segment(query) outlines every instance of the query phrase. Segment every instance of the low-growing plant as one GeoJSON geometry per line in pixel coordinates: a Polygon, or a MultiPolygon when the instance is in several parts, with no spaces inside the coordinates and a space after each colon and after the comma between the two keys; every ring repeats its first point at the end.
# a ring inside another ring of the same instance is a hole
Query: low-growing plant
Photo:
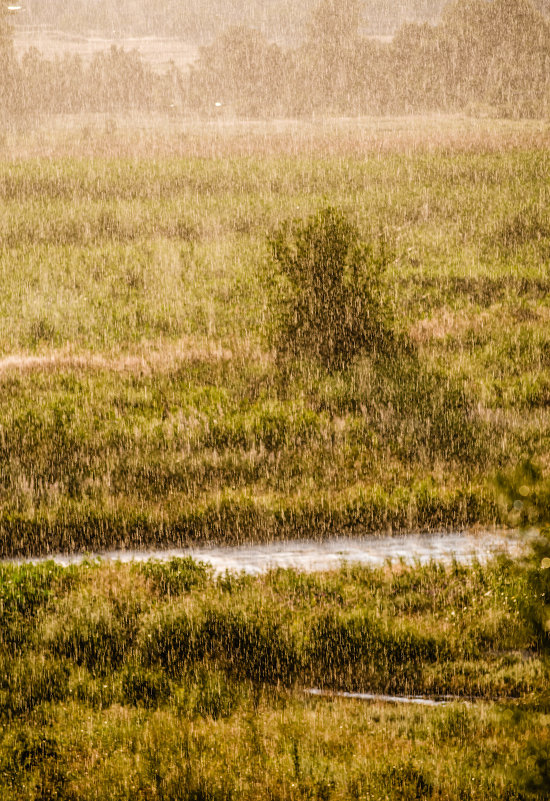
{"type": "Polygon", "coordinates": [[[0,713],[3,717],[10,718],[28,714],[42,703],[52,703],[58,702],[66,698],[69,688],[69,670],[66,664],[47,655],[26,653],[24,657],[15,659],[5,658],[0,660],[1,677],[0,682],[0,713]]]}
{"type": "Polygon", "coordinates": [[[69,777],[61,743],[57,739],[53,731],[43,728],[38,729],[27,724],[14,730],[2,743],[0,758],[0,771],[5,783],[12,790],[21,798],[20,793],[25,792],[25,798],[47,801],[69,797],[64,794],[69,777]]]}
{"type": "Polygon", "coordinates": [[[132,705],[153,708],[169,700],[171,693],[170,682],[165,673],[159,670],[150,670],[139,664],[131,663],[126,666],[122,679],[122,695],[124,703],[132,705]]]}
{"type": "Polygon", "coordinates": [[[122,666],[137,634],[137,613],[129,603],[127,609],[118,609],[104,598],[83,597],[77,607],[66,606],[47,638],[50,649],[53,654],[71,659],[78,665],[84,666],[94,674],[101,674],[122,666]]]}
{"type": "Polygon", "coordinates": [[[227,677],[223,672],[212,670],[199,671],[198,680],[193,692],[191,700],[191,713],[203,717],[209,717],[215,720],[230,717],[237,705],[239,699],[236,685],[228,681],[227,677]]]}
{"type": "Polygon", "coordinates": [[[550,649],[550,480],[545,476],[541,467],[529,458],[525,458],[511,470],[499,472],[496,477],[496,485],[510,523],[524,527],[535,526],[538,534],[531,542],[531,564],[527,574],[527,593],[519,600],[524,619],[530,624],[539,647],[545,650],[550,649]]]}
{"type": "Polygon", "coordinates": [[[203,562],[195,561],[191,556],[181,558],[173,558],[166,562],[150,561],[141,563],[138,568],[145,576],[151,580],[156,590],[163,596],[181,595],[195,588],[202,588],[212,576],[212,569],[203,562]]]}

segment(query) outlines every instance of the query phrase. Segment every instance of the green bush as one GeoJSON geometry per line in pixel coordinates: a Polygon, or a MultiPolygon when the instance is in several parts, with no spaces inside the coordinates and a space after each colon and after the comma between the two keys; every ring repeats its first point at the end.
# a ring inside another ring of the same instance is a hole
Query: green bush
{"type": "Polygon", "coordinates": [[[64,657],[71,660],[78,665],[86,667],[93,675],[100,675],[122,666],[137,634],[137,611],[129,606],[125,609],[118,609],[101,598],[85,597],[79,607],[73,609],[67,608],[57,621],[54,629],[49,636],[48,643],[51,653],[57,657],[64,657]]]}
{"type": "Polygon", "coordinates": [[[172,693],[169,680],[163,672],[148,670],[139,665],[130,665],[125,668],[122,680],[122,692],[125,703],[150,708],[154,708],[167,701],[172,693]]]}
{"type": "Polygon", "coordinates": [[[11,789],[14,794],[10,798],[40,799],[44,801],[71,797],[66,794],[68,779],[68,774],[65,756],[62,746],[51,729],[47,728],[38,729],[28,724],[9,732],[3,741],[0,756],[0,774],[3,780],[3,786],[11,789]]]}
{"type": "Polygon", "coordinates": [[[21,565],[17,566],[6,564],[0,565],[0,645],[6,646],[13,653],[24,647],[25,643],[32,639],[36,626],[35,617],[39,610],[47,606],[50,599],[57,592],[74,583],[74,570],[64,570],[50,561],[39,565],[21,565]]]}
{"type": "Polygon", "coordinates": [[[36,707],[43,703],[52,703],[58,702],[66,698],[69,690],[69,670],[66,664],[54,660],[49,657],[33,653],[27,653],[24,658],[0,660],[0,715],[10,718],[28,714],[36,707]]]}
{"type": "Polygon", "coordinates": [[[156,619],[152,619],[144,628],[140,645],[140,656],[146,665],[163,667],[171,676],[180,676],[185,669],[196,661],[200,661],[204,655],[198,648],[197,630],[199,625],[185,610],[175,610],[171,608],[162,612],[156,619]]]}
{"type": "Polygon", "coordinates": [[[544,475],[542,469],[527,457],[512,470],[498,472],[496,479],[496,488],[499,493],[509,524],[525,528],[533,526],[538,530],[538,536],[531,541],[531,562],[527,575],[527,595],[521,598],[519,603],[524,620],[529,624],[538,647],[545,650],[550,649],[550,478],[544,475]]]}
{"type": "Polygon", "coordinates": [[[337,209],[328,206],[305,221],[282,225],[271,240],[273,258],[285,279],[283,308],[276,323],[276,345],[280,356],[316,359],[329,369],[343,369],[357,354],[387,352],[395,343],[389,305],[383,297],[381,279],[387,260],[383,242],[377,253],[372,246],[361,242],[358,229],[337,209]]]}
{"type": "Polygon", "coordinates": [[[418,632],[405,626],[394,626],[386,627],[370,614],[340,615],[330,611],[319,614],[308,633],[309,645],[303,661],[309,668],[312,682],[357,689],[364,687],[377,691],[402,692],[413,686],[422,666],[435,663],[442,656],[447,656],[445,646],[434,636],[418,632]]]}
{"type": "Polygon", "coordinates": [[[224,673],[217,671],[208,670],[200,674],[198,684],[192,700],[191,709],[193,714],[203,717],[210,717],[215,720],[230,717],[236,707],[238,700],[238,695],[235,685],[229,683],[224,673]]]}
{"type": "Polygon", "coordinates": [[[300,668],[300,655],[294,637],[280,622],[258,614],[246,614],[214,609],[210,609],[204,617],[199,637],[200,649],[230,674],[259,683],[277,684],[281,682],[285,684],[293,683],[300,668]]]}

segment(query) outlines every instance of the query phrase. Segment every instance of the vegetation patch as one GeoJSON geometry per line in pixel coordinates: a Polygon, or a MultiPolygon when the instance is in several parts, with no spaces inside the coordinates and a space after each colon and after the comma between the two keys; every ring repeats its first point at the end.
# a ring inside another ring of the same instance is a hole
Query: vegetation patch
{"type": "MultiPolygon", "coordinates": [[[[130,564],[84,563],[65,572],[48,564],[5,567],[0,578],[2,593],[7,599],[12,587],[41,587],[49,575],[48,594],[31,594],[35,624],[23,640],[2,642],[0,694],[3,727],[0,742],[0,786],[3,798],[112,798],[114,785],[122,799],[128,782],[166,798],[177,799],[197,785],[209,797],[251,798],[288,789],[291,798],[387,798],[388,789],[405,798],[482,799],[512,798],[525,800],[547,791],[546,773],[548,660],[531,604],[538,602],[532,577],[538,563],[531,557],[525,562],[502,559],[486,565],[444,567],[435,563],[408,568],[398,564],[376,569],[351,564],[329,573],[307,574],[280,569],[259,577],[229,574],[216,577],[188,559],[130,564]],[[310,687],[440,697],[450,694],[464,698],[433,709],[310,696],[302,691],[310,687]]],[[[27,623],[26,605],[12,606],[12,626],[22,631],[27,623]]]]}

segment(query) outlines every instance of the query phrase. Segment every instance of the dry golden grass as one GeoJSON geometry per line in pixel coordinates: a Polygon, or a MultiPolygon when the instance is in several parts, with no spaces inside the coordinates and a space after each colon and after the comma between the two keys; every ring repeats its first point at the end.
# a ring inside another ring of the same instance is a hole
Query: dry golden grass
{"type": "Polygon", "coordinates": [[[53,372],[66,370],[81,371],[107,371],[143,375],[166,372],[176,369],[179,365],[196,362],[211,363],[231,360],[235,358],[258,362],[265,362],[271,360],[272,356],[249,343],[238,343],[238,353],[217,342],[186,337],[175,341],[149,342],[141,343],[127,351],[120,350],[101,354],[88,351],[76,351],[70,348],[52,349],[38,355],[21,352],[8,355],[0,359],[0,377],[12,373],[53,372]]]}
{"type": "Polygon", "coordinates": [[[406,153],[439,151],[468,152],[492,152],[515,149],[547,149],[550,145],[550,122],[543,120],[501,120],[454,115],[310,119],[298,120],[238,120],[221,114],[206,120],[175,115],[148,115],[141,114],[118,116],[102,114],[64,115],[42,121],[23,121],[4,137],[1,156],[10,159],[71,156],[76,157],[159,157],[163,156],[220,158],[236,156],[267,156],[281,154],[301,156],[358,156],[375,153],[406,153]]]}

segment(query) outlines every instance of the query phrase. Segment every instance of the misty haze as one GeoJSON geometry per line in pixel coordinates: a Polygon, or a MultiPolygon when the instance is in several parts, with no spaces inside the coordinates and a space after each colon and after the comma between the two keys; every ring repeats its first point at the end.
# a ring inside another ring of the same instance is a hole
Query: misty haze
{"type": "Polygon", "coordinates": [[[550,798],[550,0],[247,0],[117,0],[0,2],[0,798],[9,801],[302,801],[413,801],[524,801],[550,798]]]}

